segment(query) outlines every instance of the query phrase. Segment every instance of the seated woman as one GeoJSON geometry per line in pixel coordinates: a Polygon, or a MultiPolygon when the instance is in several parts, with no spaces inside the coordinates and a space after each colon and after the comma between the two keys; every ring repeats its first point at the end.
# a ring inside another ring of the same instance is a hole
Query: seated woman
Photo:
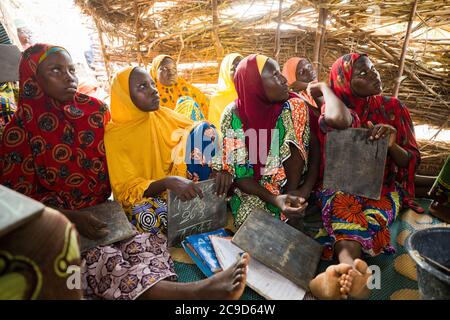
{"type": "Polygon", "coordinates": [[[211,165],[217,146],[216,131],[207,122],[195,123],[185,117],[159,105],[160,98],[150,75],[140,68],[129,67],[118,72],[113,80],[111,94],[111,110],[112,120],[106,127],[105,140],[109,172],[115,199],[121,203],[133,225],[143,232],[157,233],[166,229],[167,219],[166,190],[172,191],[183,200],[190,200],[201,195],[201,191],[194,183],[215,176],[218,195],[224,195],[228,190],[232,181],[231,175],[226,172],[212,172],[211,165]]]}
{"type": "Polygon", "coordinates": [[[237,98],[237,94],[234,85],[234,75],[237,67],[239,63],[243,58],[241,54],[235,53],[231,53],[224,57],[222,61],[219,73],[218,83],[218,87],[216,93],[211,96],[208,119],[216,128],[220,128],[220,122],[221,116],[226,106],[232,102],[237,98]]]}
{"type": "Polygon", "coordinates": [[[340,264],[330,266],[326,271],[315,278],[310,285],[313,294],[322,299],[337,299],[341,297],[368,298],[370,293],[367,282],[371,274],[366,263],[361,259],[363,253],[373,257],[381,253],[391,253],[395,250],[390,244],[389,226],[393,223],[403,206],[413,206],[414,190],[414,171],[420,160],[420,155],[415,138],[413,125],[407,108],[396,98],[380,95],[382,88],[379,74],[367,56],[363,54],[348,54],[341,57],[333,64],[330,75],[330,88],[324,83],[311,84],[308,89],[313,93],[322,92],[324,96],[329,95],[335,97],[330,101],[326,99],[319,122],[321,130],[320,141],[323,149],[327,132],[333,129],[341,130],[351,127],[366,127],[370,129],[370,140],[388,137],[388,151],[381,200],[373,200],[335,190],[322,189],[317,193],[322,209],[323,228],[315,237],[326,246],[325,255],[330,258],[335,255],[340,264]]]}
{"type": "MultiPolygon", "coordinates": [[[[94,98],[77,93],[77,79],[71,57],[65,49],[43,44],[35,44],[24,52],[20,64],[20,99],[17,112],[5,130],[0,150],[1,172],[0,183],[46,204],[59,209],[76,227],[79,233],[91,239],[101,239],[109,233],[105,224],[95,217],[95,212],[87,212],[88,208],[106,201],[111,193],[103,138],[106,123],[109,118],[108,107],[94,98]]],[[[245,276],[246,256],[234,266],[207,280],[190,284],[175,283],[170,281],[176,278],[171,260],[166,247],[166,238],[160,234],[138,234],[129,239],[105,246],[95,247],[83,253],[81,257],[83,289],[86,297],[110,299],[163,298],[238,298],[245,287],[245,276]]],[[[68,268],[67,262],[60,267],[68,268]]]]}
{"type": "Polygon", "coordinates": [[[304,58],[292,57],[286,61],[283,67],[282,74],[287,79],[288,85],[292,91],[299,94],[303,98],[304,98],[311,108],[311,109],[318,117],[320,114],[320,108],[323,103],[323,96],[311,96],[306,90],[309,83],[313,82],[317,82],[317,75],[312,65],[308,59],[304,58]]]}
{"type": "Polygon", "coordinates": [[[276,61],[262,55],[252,55],[245,58],[239,63],[234,79],[238,98],[225,109],[221,121],[221,130],[224,135],[221,165],[233,175],[237,187],[230,203],[235,220],[235,224],[238,228],[255,208],[260,208],[270,213],[278,219],[295,218],[301,215],[307,206],[306,200],[309,196],[317,178],[320,153],[318,143],[310,139],[310,131],[308,121],[308,108],[302,99],[289,94],[286,79],[282,76],[276,61]],[[311,152],[314,148],[318,152],[311,152]]]}
{"type": "Polygon", "coordinates": [[[187,96],[193,99],[197,104],[191,104],[189,109],[184,107],[179,111],[183,113],[182,114],[193,120],[202,120],[207,117],[209,110],[209,99],[200,90],[189,83],[181,77],[177,77],[177,66],[174,60],[169,55],[159,55],[154,58],[151,65],[150,75],[154,81],[161,100],[161,105],[170,109],[174,109],[178,106],[180,97],[187,96]],[[200,107],[199,111],[195,110],[196,118],[192,119],[191,114],[193,113],[192,109],[200,107]]]}

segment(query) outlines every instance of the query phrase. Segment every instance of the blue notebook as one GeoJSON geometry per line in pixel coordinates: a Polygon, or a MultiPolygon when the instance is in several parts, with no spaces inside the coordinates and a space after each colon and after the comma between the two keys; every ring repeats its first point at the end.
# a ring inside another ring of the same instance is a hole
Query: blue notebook
{"type": "Polygon", "coordinates": [[[218,230],[210,232],[194,235],[189,236],[182,242],[182,246],[188,254],[207,277],[211,276],[216,272],[220,271],[221,267],[219,263],[209,237],[213,235],[227,237],[231,235],[223,228],[218,230]]]}

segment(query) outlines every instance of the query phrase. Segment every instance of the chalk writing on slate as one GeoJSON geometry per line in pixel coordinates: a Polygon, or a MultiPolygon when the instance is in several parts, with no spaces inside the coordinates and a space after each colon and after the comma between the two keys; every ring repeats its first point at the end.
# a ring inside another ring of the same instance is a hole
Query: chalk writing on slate
{"type": "Polygon", "coordinates": [[[359,128],[350,128],[345,130],[335,130],[328,133],[325,148],[326,156],[324,172],[324,188],[331,189],[376,200],[380,199],[386,161],[388,144],[387,138],[372,141],[368,140],[369,129],[359,128]]]}
{"type": "Polygon", "coordinates": [[[226,204],[225,199],[215,195],[215,180],[212,179],[204,181],[198,182],[198,186],[200,187],[203,193],[203,199],[197,197],[189,201],[183,202],[175,195],[169,191],[168,202],[168,246],[173,246],[179,243],[189,235],[207,232],[219,229],[225,227],[227,221],[226,204]]]}

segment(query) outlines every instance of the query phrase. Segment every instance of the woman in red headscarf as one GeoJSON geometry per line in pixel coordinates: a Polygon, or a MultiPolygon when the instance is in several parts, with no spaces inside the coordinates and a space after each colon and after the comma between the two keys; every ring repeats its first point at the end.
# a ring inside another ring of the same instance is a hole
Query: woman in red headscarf
{"type": "MultiPolygon", "coordinates": [[[[341,192],[337,190],[322,190],[317,194],[322,208],[322,218],[324,227],[315,237],[328,248],[324,253],[329,259],[335,254],[340,263],[354,266],[354,270],[348,273],[354,279],[349,295],[355,298],[366,298],[370,293],[366,283],[371,274],[367,269],[367,265],[361,258],[363,253],[372,256],[382,253],[391,253],[395,251],[390,242],[389,226],[393,223],[402,207],[407,206],[419,210],[412,201],[414,197],[414,172],[420,161],[420,155],[415,138],[413,125],[407,108],[396,98],[380,95],[382,89],[380,76],[366,54],[348,54],[341,57],[333,64],[330,75],[330,87],[323,83],[309,85],[309,91],[318,93],[332,90],[340,100],[330,105],[327,100],[322,108],[322,115],[319,121],[322,156],[324,160],[324,148],[327,132],[333,129],[345,129],[349,127],[366,127],[370,129],[370,139],[375,140],[388,136],[388,154],[386,162],[381,200],[373,200],[341,192]]],[[[313,291],[319,291],[318,295],[323,294],[322,285],[326,275],[322,274],[312,283],[313,291]]],[[[321,167],[321,177],[324,171],[321,167]]]]}
{"type": "Polygon", "coordinates": [[[293,219],[301,217],[307,205],[306,200],[309,196],[317,178],[319,154],[318,146],[310,137],[308,110],[306,102],[289,92],[286,80],[282,75],[278,65],[274,60],[262,55],[251,55],[241,61],[236,71],[234,80],[238,98],[224,110],[221,122],[221,131],[224,136],[222,160],[223,167],[233,175],[236,187],[230,203],[235,220],[235,225],[240,226],[255,208],[261,208],[279,219],[286,220],[288,216],[293,219]]]}
{"type": "MultiPolygon", "coordinates": [[[[109,233],[104,223],[96,218],[92,206],[106,202],[111,192],[105,154],[104,137],[105,124],[110,118],[108,109],[103,103],[96,99],[77,92],[77,79],[71,57],[65,49],[44,44],[36,44],[24,51],[20,65],[20,98],[17,112],[5,130],[0,150],[1,168],[0,183],[59,210],[73,222],[80,234],[91,239],[101,239],[109,233]]],[[[240,297],[245,287],[246,268],[248,256],[244,256],[231,267],[205,280],[192,283],[176,283],[173,262],[168,251],[166,237],[162,234],[137,233],[129,238],[112,244],[90,248],[82,253],[81,270],[85,298],[120,299],[236,299],[240,297]]],[[[51,265],[55,271],[44,270],[44,276],[54,271],[64,280],[69,276],[68,269],[73,261],[79,260],[79,250],[75,228],[70,228],[60,233],[62,223],[68,224],[66,220],[50,219],[48,223],[55,225],[54,230],[47,235],[49,239],[56,240],[45,253],[54,252],[63,241],[64,245],[54,261],[40,257],[34,261],[47,260],[45,266],[51,265]],[[61,239],[61,233],[67,237],[61,239]]],[[[0,255],[0,274],[10,268],[11,255],[0,255]]],[[[39,244],[46,244],[38,230],[39,237],[31,233],[30,238],[37,238],[39,244]]],[[[145,82],[138,85],[154,92],[154,87],[145,82]]],[[[59,291],[64,291],[60,284],[66,286],[67,281],[59,281],[59,291]]],[[[27,245],[13,247],[14,254],[27,245]]],[[[42,280],[42,276],[36,275],[36,283],[42,280]]],[[[27,260],[31,268],[37,264],[27,260]]],[[[0,290],[5,283],[0,278],[0,290]]],[[[42,229],[45,222],[37,225],[42,229]]],[[[34,254],[45,254],[42,250],[34,254]]],[[[144,97],[154,97],[150,94],[144,97]]]]}

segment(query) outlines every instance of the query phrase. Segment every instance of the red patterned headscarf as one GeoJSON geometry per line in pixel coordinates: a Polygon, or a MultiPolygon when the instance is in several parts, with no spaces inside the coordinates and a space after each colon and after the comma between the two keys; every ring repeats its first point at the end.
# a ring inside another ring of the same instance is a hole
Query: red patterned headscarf
{"type": "MultiPolygon", "coordinates": [[[[355,53],[342,56],[333,64],[330,74],[330,86],[333,91],[344,103],[352,112],[354,120],[353,126],[361,126],[366,127],[369,120],[374,124],[389,124],[397,129],[397,144],[407,151],[410,159],[408,168],[401,168],[397,166],[392,158],[388,155],[386,165],[383,188],[383,194],[394,191],[396,184],[400,185],[406,193],[406,201],[409,202],[410,198],[414,198],[414,176],[416,168],[420,162],[420,155],[415,137],[413,124],[408,109],[397,98],[393,97],[379,95],[360,98],[353,94],[351,87],[351,81],[354,64],[364,54],[358,54],[355,53]]],[[[325,131],[323,117],[321,117],[321,131],[325,131]]],[[[324,137],[322,134],[320,138],[322,145],[324,142],[324,137]]],[[[322,108],[322,114],[325,109],[325,103],[322,108]]]]}
{"type": "Polygon", "coordinates": [[[111,194],[104,146],[104,127],[109,118],[109,112],[105,104],[94,98],[77,93],[72,101],[61,103],[50,97],[43,91],[36,77],[38,65],[54,52],[67,51],[63,48],[42,44],[35,44],[23,53],[19,66],[20,84],[18,109],[12,120],[5,129],[0,149],[0,168],[1,174],[0,183],[46,204],[65,209],[78,209],[104,202],[111,194]]]}

